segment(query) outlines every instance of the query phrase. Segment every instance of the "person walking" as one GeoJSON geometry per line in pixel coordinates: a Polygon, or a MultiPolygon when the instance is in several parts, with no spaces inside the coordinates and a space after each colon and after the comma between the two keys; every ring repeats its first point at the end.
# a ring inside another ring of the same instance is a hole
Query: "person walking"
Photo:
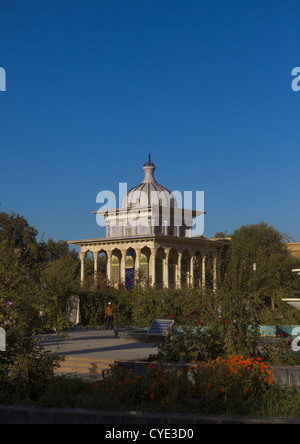
{"type": "Polygon", "coordinates": [[[111,329],[113,329],[113,322],[115,318],[116,320],[116,316],[111,302],[108,302],[108,304],[105,311],[106,327],[107,330],[109,330],[109,326],[111,325],[111,329]]]}

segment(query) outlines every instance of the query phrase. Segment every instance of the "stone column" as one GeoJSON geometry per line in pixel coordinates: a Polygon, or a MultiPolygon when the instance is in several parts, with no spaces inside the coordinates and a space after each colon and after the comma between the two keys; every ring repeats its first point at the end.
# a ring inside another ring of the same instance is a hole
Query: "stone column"
{"type": "Polygon", "coordinates": [[[93,252],[94,262],[94,282],[96,286],[97,283],[98,267],[98,258],[99,252],[93,252]]]}
{"type": "Polygon", "coordinates": [[[181,275],[182,259],[182,252],[178,252],[177,272],[176,281],[176,285],[178,289],[180,289],[182,285],[181,275]]]}
{"type": "Polygon", "coordinates": [[[107,283],[109,286],[111,282],[111,265],[112,253],[111,251],[108,251],[106,252],[107,256],[106,271],[106,275],[107,283]]]}
{"type": "Polygon", "coordinates": [[[86,252],[80,252],[79,255],[80,255],[81,265],[81,284],[82,286],[84,282],[85,270],[85,262],[86,252]]]}
{"type": "Polygon", "coordinates": [[[122,284],[125,284],[126,282],[126,258],[127,250],[121,250],[121,254],[122,254],[121,258],[120,269],[120,280],[122,284]]]}
{"type": "Polygon", "coordinates": [[[156,283],[156,248],[151,248],[150,265],[149,273],[150,281],[150,285],[154,287],[156,283]]]}
{"type": "Polygon", "coordinates": [[[189,285],[192,287],[194,287],[194,253],[191,253],[190,261],[190,265],[189,280],[189,285]]]}
{"type": "Polygon", "coordinates": [[[170,248],[166,248],[165,251],[164,269],[164,288],[169,288],[169,262],[170,248]]]}
{"type": "Polygon", "coordinates": [[[140,274],[140,265],[141,251],[140,249],[136,249],[135,251],[136,255],[135,261],[134,274],[134,280],[136,284],[138,280],[139,282],[140,274]]]}

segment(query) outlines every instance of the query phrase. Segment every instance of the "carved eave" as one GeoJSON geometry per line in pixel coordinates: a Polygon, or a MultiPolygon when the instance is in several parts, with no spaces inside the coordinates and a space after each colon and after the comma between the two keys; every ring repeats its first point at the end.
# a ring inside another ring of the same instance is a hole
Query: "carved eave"
{"type": "Polygon", "coordinates": [[[151,246],[157,248],[161,247],[178,248],[182,250],[188,248],[196,251],[200,247],[204,248],[209,247],[216,249],[220,248],[228,243],[220,240],[209,240],[203,237],[205,236],[187,238],[163,235],[148,235],[144,236],[137,236],[113,238],[101,238],[80,240],[68,241],[68,243],[79,247],[83,250],[105,250],[106,248],[110,250],[116,248],[123,249],[129,247],[135,248],[135,245],[151,246]]]}

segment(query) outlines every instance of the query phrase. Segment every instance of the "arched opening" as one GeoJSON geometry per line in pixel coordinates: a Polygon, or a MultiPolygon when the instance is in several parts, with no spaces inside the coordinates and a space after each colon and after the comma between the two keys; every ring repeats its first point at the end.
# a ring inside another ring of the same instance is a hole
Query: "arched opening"
{"type": "Polygon", "coordinates": [[[117,249],[116,249],[112,251],[111,264],[111,284],[114,285],[118,285],[121,281],[120,268],[121,270],[121,251],[117,249]]]}
{"type": "Polygon", "coordinates": [[[189,283],[190,266],[189,265],[190,258],[189,253],[186,249],[183,253],[181,263],[181,285],[184,286],[188,285],[189,283]]]}
{"type": "Polygon", "coordinates": [[[99,274],[102,278],[105,277],[106,277],[106,268],[107,256],[105,251],[103,250],[102,249],[99,253],[98,257],[98,261],[97,268],[99,274]]]}
{"type": "Polygon", "coordinates": [[[133,287],[134,283],[134,275],[135,255],[135,251],[131,248],[130,247],[127,251],[126,255],[125,264],[125,286],[127,291],[131,291],[133,287]]]}
{"type": "Polygon", "coordinates": [[[140,262],[139,277],[139,281],[144,284],[148,284],[149,282],[149,266],[151,251],[148,247],[144,247],[141,251],[140,262]]]}
{"type": "Polygon", "coordinates": [[[81,274],[82,273],[81,277],[82,285],[83,283],[85,287],[90,287],[94,285],[94,260],[93,253],[89,250],[85,250],[87,251],[82,251],[82,255],[84,256],[82,264],[81,274]]]}
{"type": "Polygon", "coordinates": [[[163,287],[164,279],[164,269],[163,271],[164,263],[164,250],[162,247],[158,249],[156,253],[155,268],[156,284],[157,288],[161,288],[163,287]]]}
{"type": "Polygon", "coordinates": [[[194,285],[200,287],[202,286],[202,256],[200,251],[199,250],[195,252],[194,257],[194,285]]]}
{"type": "Polygon", "coordinates": [[[100,251],[96,252],[93,254],[94,268],[94,286],[99,288],[107,283],[107,255],[105,250],[101,249],[100,251]]]}
{"type": "Polygon", "coordinates": [[[163,259],[159,257],[156,257],[155,264],[155,269],[156,283],[156,287],[158,288],[162,288],[163,286],[163,259]]]}

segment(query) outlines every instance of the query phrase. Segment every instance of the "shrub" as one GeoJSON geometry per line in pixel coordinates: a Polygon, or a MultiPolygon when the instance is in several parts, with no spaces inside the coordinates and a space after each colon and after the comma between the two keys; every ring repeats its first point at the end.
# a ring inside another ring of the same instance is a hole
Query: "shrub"
{"type": "Polygon", "coordinates": [[[154,363],[150,364],[145,373],[138,375],[131,370],[127,373],[118,367],[113,367],[111,373],[104,376],[102,380],[92,386],[100,399],[106,399],[109,404],[108,408],[120,408],[164,411],[183,411],[214,414],[243,414],[253,410],[259,403],[265,401],[265,394],[274,387],[274,380],[268,366],[264,364],[260,358],[254,359],[245,359],[241,356],[235,356],[225,360],[219,357],[215,360],[199,363],[194,367],[189,368],[188,371],[183,369],[175,369],[169,370],[154,363]]]}
{"type": "Polygon", "coordinates": [[[147,410],[151,410],[156,409],[160,411],[165,410],[167,411],[178,410],[180,406],[184,407],[189,397],[189,383],[185,373],[181,371],[171,370],[170,371],[163,367],[159,368],[157,364],[151,363],[148,367],[146,373],[142,375],[134,374],[132,369],[127,372],[117,366],[113,367],[109,375],[104,375],[103,379],[97,383],[93,385],[93,389],[97,392],[99,397],[104,398],[109,402],[110,407],[131,409],[136,408],[147,410]]]}
{"type": "Polygon", "coordinates": [[[26,398],[33,399],[39,396],[46,387],[48,383],[54,376],[55,369],[59,366],[59,358],[55,358],[44,351],[39,341],[32,338],[20,337],[10,333],[7,337],[7,351],[0,353],[0,402],[4,402],[8,398],[14,397],[22,399],[26,398]]]}
{"type": "Polygon", "coordinates": [[[249,296],[242,299],[229,293],[221,292],[208,292],[202,293],[198,300],[193,301],[194,309],[187,313],[180,319],[176,319],[177,321],[168,335],[162,338],[159,344],[159,359],[179,361],[193,362],[206,359],[214,359],[221,355],[226,356],[241,354],[246,354],[249,356],[253,356],[257,355],[257,348],[259,340],[259,333],[256,306],[254,297],[249,296]]]}
{"type": "Polygon", "coordinates": [[[173,326],[166,336],[162,336],[158,343],[158,355],[157,359],[162,362],[187,362],[192,363],[201,360],[217,358],[222,352],[223,343],[218,331],[214,328],[190,327],[184,327],[180,328],[173,326]]]}
{"type": "Polygon", "coordinates": [[[274,384],[274,380],[271,372],[266,364],[262,362],[261,358],[252,358],[245,359],[241,356],[234,356],[226,360],[218,357],[216,360],[198,363],[196,367],[191,370],[193,377],[193,386],[192,393],[194,398],[198,400],[198,407],[203,412],[216,414],[225,412],[242,414],[250,410],[252,405],[260,401],[263,397],[265,392],[269,390],[274,384]]]}
{"type": "Polygon", "coordinates": [[[101,289],[93,290],[86,290],[78,292],[80,299],[80,304],[81,318],[83,325],[96,326],[105,324],[105,309],[109,301],[111,301],[117,316],[116,324],[120,326],[125,326],[132,325],[133,321],[131,314],[132,310],[132,297],[131,293],[120,289],[116,289],[112,287],[108,287],[104,285],[101,289]]]}
{"type": "Polygon", "coordinates": [[[17,248],[4,242],[0,242],[0,326],[6,330],[6,351],[0,353],[0,392],[6,396],[34,396],[54,374],[55,360],[42,350],[39,344],[31,338],[27,337],[28,333],[37,332],[57,327],[58,323],[64,324],[63,316],[59,316],[59,305],[57,297],[47,289],[47,285],[40,282],[38,273],[32,270],[32,266],[26,254],[26,249],[17,248]]]}

